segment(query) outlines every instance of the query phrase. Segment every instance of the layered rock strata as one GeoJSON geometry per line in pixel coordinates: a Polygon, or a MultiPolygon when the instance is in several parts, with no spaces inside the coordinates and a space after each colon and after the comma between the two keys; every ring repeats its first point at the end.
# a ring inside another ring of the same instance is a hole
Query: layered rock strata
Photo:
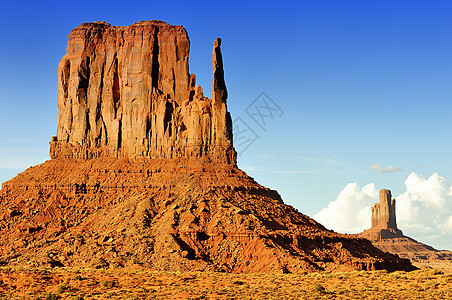
{"type": "Polygon", "coordinates": [[[98,157],[148,157],[152,158],[197,157],[207,156],[214,161],[235,164],[235,154],[232,144],[232,133],[231,120],[226,107],[227,96],[220,45],[222,40],[216,39],[213,51],[213,95],[211,100],[204,96],[202,88],[195,83],[196,79],[195,75],[189,73],[188,63],[190,42],[186,31],[182,26],[173,26],[161,21],[144,21],[125,27],[116,27],[103,22],[87,23],[81,25],[70,32],[66,54],[59,64],[58,99],[59,112],[57,134],[50,143],[50,154],[51,158],[86,159],[98,157]]]}
{"type": "Polygon", "coordinates": [[[55,266],[107,268],[140,266],[159,270],[182,271],[269,272],[294,272],[332,270],[413,270],[409,262],[375,248],[368,240],[327,231],[323,226],[284,203],[277,192],[259,185],[242,171],[231,165],[213,163],[206,158],[194,160],[178,159],[142,159],[104,158],[77,161],[58,158],[30,168],[4,184],[0,194],[0,265],[55,266]]]}
{"type": "Polygon", "coordinates": [[[439,251],[430,246],[424,244],[404,235],[398,228],[396,222],[396,200],[392,198],[391,191],[384,189],[380,191],[380,203],[375,203],[372,209],[371,228],[357,235],[369,239],[373,245],[383,251],[395,254],[403,258],[409,259],[415,265],[421,267],[432,267],[448,269],[452,269],[452,251],[439,251]]]}
{"type": "Polygon", "coordinates": [[[66,54],[59,65],[58,122],[57,135],[50,144],[51,160],[27,170],[2,185],[0,193],[0,265],[9,265],[89,267],[104,268],[139,266],[162,270],[181,271],[203,270],[237,272],[289,272],[331,270],[410,270],[414,268],[408,261],[375,248],[368,240],[332,232],[284,203],[277,192],[261,186],[237,167],[232,140],[231,119],[226,106],[227,94],[219,38],[214,41],[212,99],[203,96],[202,88],[195,85],[195,76],[188,73],[189,40],[185,29],[158,21],[136,23],[127,27],[115,27],[103,22],[84,24],[71,31],[66,54]]]}
{"type": "Polygon", "coordinates": [[[371,210],[372,211],[371,220],[371,228],[368,232],[369,235],[373,233],[379,235],[372,239],[380,239],[389,237],[402,236],[402,232],[397,228],[395,208],[396,204],[396,200],[392,198],[391,190],[383,189],[380,192],[380,203],[375,203],[371,210]]]}

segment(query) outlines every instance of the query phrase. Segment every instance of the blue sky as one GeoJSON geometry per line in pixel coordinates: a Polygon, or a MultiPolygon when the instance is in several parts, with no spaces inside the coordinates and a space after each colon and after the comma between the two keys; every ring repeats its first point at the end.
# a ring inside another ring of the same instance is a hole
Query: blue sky
{"type": "MultiPolygon", "coordinates": [[[[195,73],[207,96],[211,91],[211,53],[214,37],[221,37],[226,79],[229,95],[228,105],[234,119],[245,122],[259,137],[244,152],[240,147],[239,166],[260,183],[278,191],[285,201],[307,215],[313,216],[338,198],[342,190],[351,182],[363,186],[372,183],[378,188],[392,189],[394,196],[405,195],[408,189],[405,182],[412,172],[427,179],[436,173],[444,179],[441,183],[447,191],[452,175],[451,111],[452,107],[452,2],[446,1],[230,1],[222,3],[188,1],[79,1],[75,3],[57,1],[22,1],[2,3],[0,14],[0,182],[7,180],[26,168],[48,159],[48,141],[56,133],[57,117],[57,66],[65,51],[68,33],[81,23],[102,20],[114,25],[129,25],[141,20],[159,19],[175,25],[183,25],[188,31],[191,40],[190,71],[195,73]],[[283,112],[267,122],[263,131],[245,111],[263,91],[283,112]]],[[[433,246],[452,248],[443,236],[429,241],[433,246]]],[[[447,199],[444,210],[451,211],[451,200],[447,199]]]]}

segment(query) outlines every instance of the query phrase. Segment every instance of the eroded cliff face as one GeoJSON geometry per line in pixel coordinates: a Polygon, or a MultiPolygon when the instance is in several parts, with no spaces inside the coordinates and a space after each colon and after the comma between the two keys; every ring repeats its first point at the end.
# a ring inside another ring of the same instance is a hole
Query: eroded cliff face
{"type": "Polygon", "coordinates": [[[88,267],[93,268],[146,267],[158,270],[177,271],[221,271],[241,273],[266,272],[338,271],[387,269],[391,270],[413,270],[409,262],[378,250],[368,240],[327,231],[323,226],[284,203],[277,192],[261,186],[245,173],[233,165],[212,163],[208,158],[195,159],[101,158],[85,160],[72,160],[58,158],[28,169],[3,185],[0,195],[0,265],[37,267],[44,266],[88,267]]]}
{"type": "Polygon", "coordinates": [[[392,230],[396,232],[401,231],[397,227],[395,210],[396,200],[392,198],[391,190],[383,189],[380,192],[380,203],[375,203],[372,208],[371,225],[372,229],[387,229],[392,230]]]}
{"type": "Polygon", "coordinates": [[[206,156],[214,161],[222,163],[235,164],[236,155],[232,145],[232,126],[226,106],[227,91],[224,82],[224,75],[219,38],[215,42],[213,56],[213,101],[204,96],[201,86],[196,86],[194,74],[189,74],[188,60],[190,43],[186,30],[181,26],[173,26],[161,21],[142,21],[126,27],[112,26],[104,22],[86,23],[72,30],[67,47],[67,53],[62,59],[59,65],[58,104],[59,110],[57,134],[50,143],[50,157],[55,158],[65,158],[86,159],[98,157],[117,157],[132,158],[136,157],[167,158],[181,157],[192,158],[206,156]]]}
{"type": "Polygon", "coordinates": [[[372,209],[371,224],[371,228],[358,234],[359,236],[370,240],[374,246],[383,251],[395,254],[402,258],[409,259],[415,265],[419,267],[434,267],[439,268],[452,269],[452,251],[439,251],[431,247],[404,235],[401,230],[397,227],[396,218],[396,200],[392,198],[391,191],[383,188],[380,192],[380,203],[375,203],[372,209]]]}
{"type": "Polygon", "coordinates": [[[331,270],[372,270],[384,268],[390,270],[412,270],[413,266],[409,262],[375,248],[368,240],[327,231],[323,226],[284,203],[277,192],[261,186],[236,166],[236,158],[232,143],[231,119],[226,106],[227,94],[219,39],[215,39],[212,57],[213,71],[212,100],[203,96],[202,88],[195,85],[195,76],[188,73],[188,56],[189,44],[186,31],[181,26],[172,26],[160,21],[138,22],[128,27],[114,27],[102,22],[81,25],[70,33],[67,54],[59,65],[58,131],[51,143],[51,160],[28,169],[3,185],[0,194],[0,265],[55,266],[107,268],[138,266],[170,271],[291,272],[331,270]]]}

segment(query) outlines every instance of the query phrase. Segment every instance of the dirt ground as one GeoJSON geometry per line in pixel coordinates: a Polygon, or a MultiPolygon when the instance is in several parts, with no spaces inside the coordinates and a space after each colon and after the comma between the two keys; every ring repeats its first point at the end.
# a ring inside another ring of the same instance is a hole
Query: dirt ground
{"type": "Polygon", "coordinates": [[[0,271],[0,299],[7,299],[136,299],[330,299],[452,299],[452,273],[444,273],[440,270],[428,269],[406,272],[399,271],[390,273],[386,271],[360,271],[333,273],[327,272],[304,274],[270,274],[266,273],[238,274],[206,272],[165,272],[140,269],[122,269],[110,270],[59,268],[20,268],[2,267],[0,271]]]}

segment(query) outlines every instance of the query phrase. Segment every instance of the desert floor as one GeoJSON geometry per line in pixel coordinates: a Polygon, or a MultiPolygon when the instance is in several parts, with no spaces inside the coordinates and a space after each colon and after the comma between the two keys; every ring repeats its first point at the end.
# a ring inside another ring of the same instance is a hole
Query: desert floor
{"type": "Polygon", "coordinates": [[[0,299],[257,299],[401,299],[452,299],[452,274],[432,269],[427,269],[410,272],[397,272],[375,271],[369,272],[361,271],[333,273],[327,272],[304,274],[236,274],[205,272],[169,272],[142,270],[108,270],[61,268],[48,269],[44,268],[19,268],[1,267],[0,272],[0,299]]]}

